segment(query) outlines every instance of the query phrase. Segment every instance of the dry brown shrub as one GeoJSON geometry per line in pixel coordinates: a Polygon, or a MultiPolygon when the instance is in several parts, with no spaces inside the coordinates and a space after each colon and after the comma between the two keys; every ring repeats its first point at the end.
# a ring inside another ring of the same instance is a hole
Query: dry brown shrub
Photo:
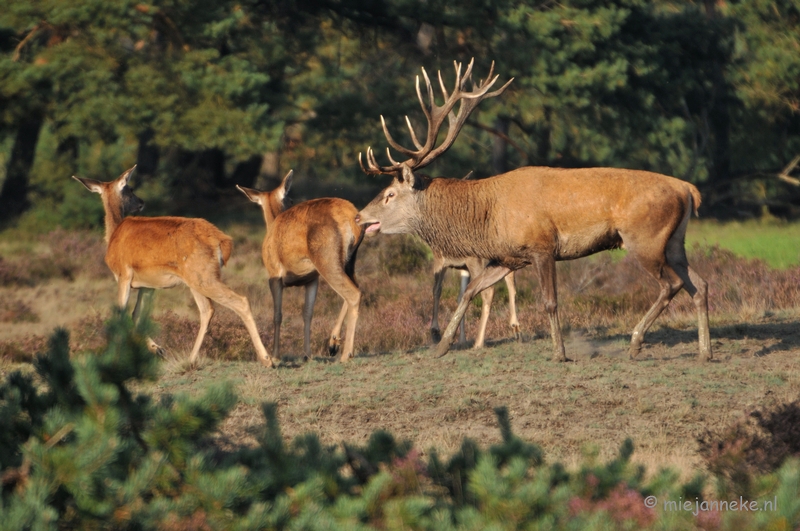
{"type": "Polygon", "coordinates": [[[699,452],[704,460],[709,471],[722,480],[733,495],[748,496],[753,494],[751,480],[754,475],[774,471],[790,456],[800,456],[800,400],[789,403],[780,405],[770,410],[757,410],[746,414],[732,425],[719,432],[706,431],[698,438],[699,452]]]}
{"type": "Polygon", "coordinates": [[[39,317],[35,311],[25,302],[14,298],[7,297],[0,300],[0,322],[11,323],[34,322],[39,322],[39,317]]]}
{"type": "Polygon", "coordinates": [[[33,286],[53,278],[63,278],[71,280],[82,274],[94,279],[108,275],[108,270],[104,263],[105,245],[101,236],[95,233],[58,229],[40,238],[45,250],[36,252],[32,251],[23,251],[12,257],[0,257],[0,286],[33,286]]]}
{"type": "MultiPolygon", "coordinates": [[[[255,360],[255,355],[250,337],[240,319],[232,311],[217,311],[209,326],[200,351],[202,357],[218,360],[255,360]]],[[[166,311],[158,316],[155,320],[159,333],[153,338],[169,352],[178,353],[189,353],[193,347],[199,328],[199,323],[197,319],[185,318],[171,311],[166,311]]]]}

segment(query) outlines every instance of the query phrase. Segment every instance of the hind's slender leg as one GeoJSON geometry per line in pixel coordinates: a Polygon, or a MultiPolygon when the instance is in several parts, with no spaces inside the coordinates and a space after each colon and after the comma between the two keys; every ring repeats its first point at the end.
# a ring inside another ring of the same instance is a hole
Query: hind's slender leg
{"type": "Polygon", "coordinates": [[[250,336],[260,362],[267,367],[273,367],[280,361],[274,362],[261,340],[253,317],[248,299],[244,296],[238,294],[231,289],[220,280],[207,278],[204,282],[191,285],[189,287],[204,296],[231,309],[239,316],[246,328],[250,336]]]}
{"type": "Polygon", "coordinates": [[[319,277],[316,277],[314,280],[305,286],[305,298],[303,311],[304,327],[304,354],[307,359],[311,357],[311,340],[310,336],[311,328],[311,323],[313,315],[313,311],[319,284],[319,277]]]}
{"type": "MultiPolygon", "coordinates": [[[[151,314],[155,289],[151,288],[139,288],[137,297],[132,316],[133,324],[139,325],[140,319],[151,314]]],[[[146,343],[149,351],[159,356],[163,357],[165,353],[164,349],[157,344],[150,337],[146,337],[146,343]]]]}
{"type": "Polygon", "coordinates": [[[198,307],[200,318],[200,327],[193,347],[189,357],[190,364],[194,364],[197,360],[199,351],[210,321],[214,313],[214,309],[209,298],[194,289],[190,288],[192,294],[198,307]]]}
{"type": "Polygon", "coordinates": [[[269,279],[269,285],[273,300],[273,356],[280,361],[280,329],[282,321],[282,300],[283,282],[281,278],[277,277],[269,279]]]}

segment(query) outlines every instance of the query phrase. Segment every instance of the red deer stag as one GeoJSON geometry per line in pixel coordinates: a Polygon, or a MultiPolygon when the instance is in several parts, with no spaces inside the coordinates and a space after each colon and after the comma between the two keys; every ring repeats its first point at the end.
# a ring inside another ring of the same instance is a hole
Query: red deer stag
{"type": "Polygon", "coordinates": [[[287,197],[292,181],[291,170],[277,189],[268,192],[237,186],[250,200],[261,206],[267,229],[262,248],[262,259],[268,274],[274,306],[273,322],[274,326],[273,355],[280,360],[280,327],[282,319],[282,290],[288,286],[305,286],[304,325],[304,350],[306,358],[311,356],[310,328],[320,275],[345,301],[329,338],[328,349],[332,356],[339,350],[343,323],[348,320],[340,362],[348,361],[353,356],[355,328],[357,324],[361,293],[355,281],[354,272],[357,251],[364,234],[361,226],[354,221],[358,211],[350,202],[337,198],[323,198],[310,200],[286,209],[287,197]]]}
{"type": "MultiPolygon", "coordinates": [[[[72,176],[90,191],[100,194],[105,209],[105,239],[107,246],[105,260],[118,282],[118,305],[124,309],[127,305],[131,289],[138,288],[139,292],[134,311],[134,320],[138,320],[139,312],[143,304],[143,299],[151,297],[154,289],[174,287],[182,282],[189,287],[200,312],[200,328],[189,358],[190,364],[196,362],[201,345],[214,311],[212,300],[231,309],[239,315],[250,335],[260,362],[268,367],[273,366],[272,359],[261,341],[246,297],[237,294],[221,281],[221,267],[226,264],[232,251],[232,239],[204,219],[173,217],[125,217],[126,214],[139,212],[145,204],[127,185],[135,165],[114,181],[104,182],[72,176]]],[[[159,348],[150,340],[151,351],[159,348]]]]}
{"type": "Polygon", "coordinates": [[[477,257],[488,261],[486,268],[472,279],[435,352],[439,356],[446,354],[471,298],[509,273],[533,263],[543,289],[545,309],[549,317],[555,360],[566,360],[557,309],[555,261],[580,258],[607,249],[626,248],[661,287],[658,298],[633,331],[630,349],[631,358],[640,352],[645,333],[682,287],[692,298],[697,311],[700,358],[708,360],[712,357],[708,324],[707,284],[688,264],[684,247],[684,238],[690,215],[700,206],[700,194],[692,184],[670,177],[646,171],[605,168],[566,169],[527,167],[482,180],[428,179],[415,176],[414,171],[429,164],[450,147],[469,114],[482,99],[500,94],[507,85],[494,92],[487,92],[496,79],[490,76],[470,93],[462,91],[472,69],[471,62],[463,78],[457,64],[455,89],[449,96],[439,76],[445,99],[443,106],[436,106],[430,82],[423,69],[430,101],[430,109],[424,104],[417,77],[417,93],[428,122],[428,136],[423,146],[408,122],[415,151],[396,144],[381,119],[388,143],[409,158],[402,163],[394,162],[388,149],[390,166],[379,166],[371,149],[367,150],[365,174],[392,174],[395,180],[357,215],[367,232],[417,233],[438,255],[452,257],[477,257]],[[450,125],[443,143],[435,148],[435,140],[446,116],[450,125]],[[457,114],[452,111],[458,101],[461,105],[457,114]]]}
{"type": "MultiPolygon", "coordinates": [[[[461,283],[458,301],[460,303],[466,290],[468,282],[472,275],[476,275],[486,267],[487,261],[475,258],[465,259],[448,259],[434,254],[433,314],[430,329],[431,337],[434,342],[441,341],[441,334],[438,319],[439,306],[444,276],[447,268],[453,268],[459,270],[461,283]]],[[[485,334],[490,309],[494,294],[494,287],[490,286],[481,292],[482,308],[478,334],[473,345],[474,350],[483,348],[485,343],[485,334]]],[[[508,290],[509,298],[509,325],[515,338],[520,339],[520,329],[516,313],[515,298],[516,300],[515,275],[513,271],[504,278],[508,290]]],[[[464,320],[462,318],[459,328],[459,342],[466,343],[464,320]]]]}

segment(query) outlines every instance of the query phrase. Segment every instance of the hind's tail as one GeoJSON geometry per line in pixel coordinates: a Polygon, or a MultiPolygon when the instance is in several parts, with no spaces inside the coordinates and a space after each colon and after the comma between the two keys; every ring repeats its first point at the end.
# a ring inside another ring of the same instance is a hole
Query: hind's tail
{"type": "Polygon", "coordinates": [[[233,243],[231,237],[227,237],[220,240],[219,243],[219,257],[220,267],[224,266],[228,261],[232,253],[233,243]]]}
{"type": "Polygon", "coordinates": [[[699,217],[698,210],[701,204],[702,200],[701,195],[698,189],[694,185],[687,183],[691,197],[692,201],[692,205],[693,211],[696,217],[699,217]]]}

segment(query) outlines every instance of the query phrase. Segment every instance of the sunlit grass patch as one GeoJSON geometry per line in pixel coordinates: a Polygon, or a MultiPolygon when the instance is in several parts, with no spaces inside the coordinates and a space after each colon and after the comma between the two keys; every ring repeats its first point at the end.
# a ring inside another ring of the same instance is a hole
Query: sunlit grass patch
{"type": "Polygon", "coordinates": [[[763,260],[773,268],[786,269],[800,264],[800,223],[774,220],[763,221],[757,220],[721,222],[710,220],[692,220],[687,231],[687,246],[697,244],[704,246],[717,246],[730,250],[740,257],[763,260]]]}

